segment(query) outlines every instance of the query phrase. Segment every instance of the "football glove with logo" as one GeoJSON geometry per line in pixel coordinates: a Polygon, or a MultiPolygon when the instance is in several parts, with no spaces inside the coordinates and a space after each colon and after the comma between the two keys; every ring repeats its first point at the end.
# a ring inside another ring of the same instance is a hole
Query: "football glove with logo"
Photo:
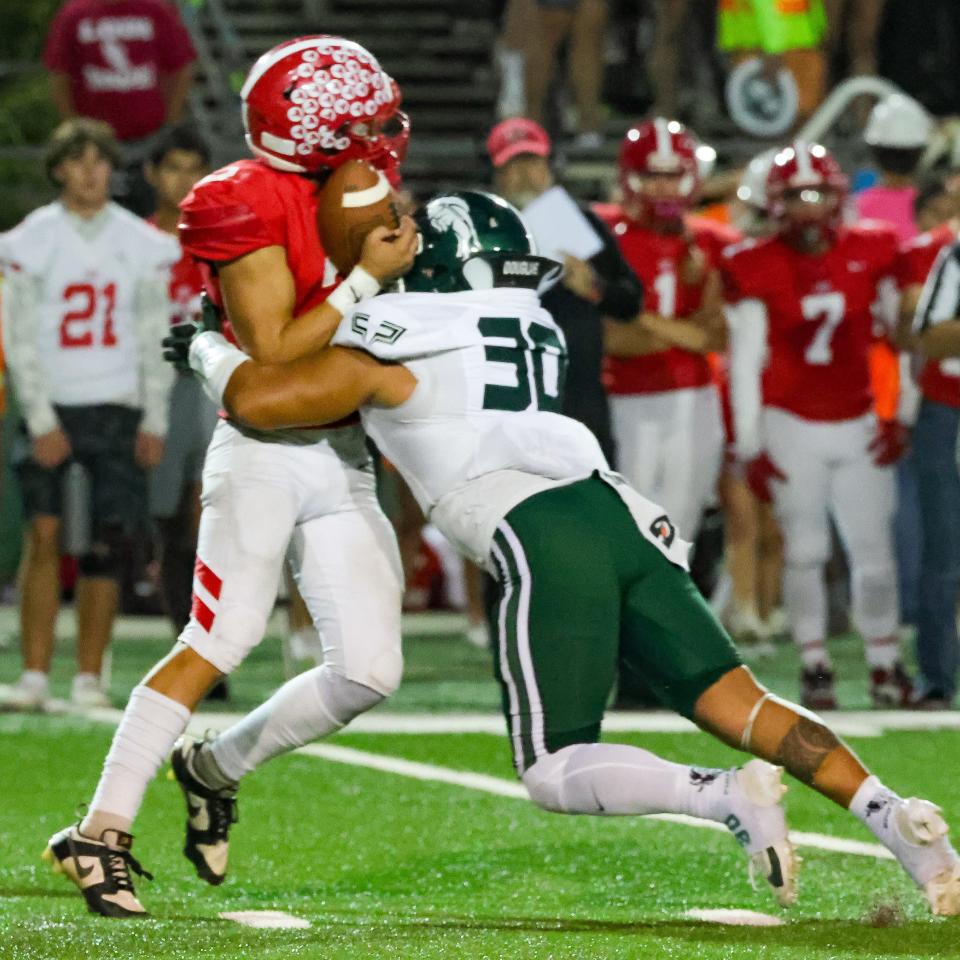
{"type": "Polygon", "coordinates": [[[201,309],[199,316],[190,318],[171,325],[169,333],[162,341],[164,360],[172,364],[180,373],[192,373],[189,358],[190,345],[196,336],[204,332],[220,332],[222,327],[222,318],[220,311],[204,292],[201,296],[201,309]]]}

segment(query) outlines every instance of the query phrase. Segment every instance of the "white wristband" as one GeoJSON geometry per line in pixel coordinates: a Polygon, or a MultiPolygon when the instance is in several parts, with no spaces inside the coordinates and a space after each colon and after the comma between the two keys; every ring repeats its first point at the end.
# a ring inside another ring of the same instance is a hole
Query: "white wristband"
{"type": "Polygon", "coordinates": [[[364,299],[375,296],[381,289],[381,283],[358,264],[352,269],[350,273],[329,296],[326,302],[335,308],[344,317],[354,305],[364,299]]]}
{"type": "Polygon", "coordinates": [[[232,345],[219,333],[208,331],[196,336],[191,343],[189,353],[190,366],[201,379],[205,393],[218,405],[222,405],[224,392],[232,375],[237,368],[251,358],[232,345]]]}

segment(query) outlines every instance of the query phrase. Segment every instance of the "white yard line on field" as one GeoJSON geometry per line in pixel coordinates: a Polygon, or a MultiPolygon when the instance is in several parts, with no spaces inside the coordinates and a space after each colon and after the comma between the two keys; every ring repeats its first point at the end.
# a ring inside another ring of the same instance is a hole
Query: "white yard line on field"
{"type": "MultiPolygon", "coordinates": [[[[297,753],[337,763],[369,769],[422,781],[443,783],[502,797],[528,800],[528,793],[520,783],[489,775],[459,770],[327,743],[314,743],[299,749],[297,753]]],[[[815,833],[791,831],[791,838],[797,846],[878,859],[895,859],[887,849],[878,844],[815,833]]],[[[207,731],[217,731],[228,728],[237,719],[235,715],[211,713],[194,715],[187,731],[193,735],[201,736],[207,731]]],[[[678,814],[656,814],[647,818],[727,833],[727,828],[722,824],[678,814]]],[[[116,710],[92,710],[83,715],[95,720],[116,725],[123,714],[116,710]]],[[[350,728],[355,729],[357,721],[350,728]]]]}
{"type": "MultiPolygon", "coordinates": [[[[426,713],[404,714],[383,711],[364,714],[353,720],[349,727],[349,733],[392,734],[450,734],[473,733],[506,737],[506,728],[502,715],[490,713],[436,714],[426,713]]],[[[960,730],[960,712],[865,711],[861,712],[828,712],[823,714],[830,727],[841,736],[856,737],[878,737],[889,731],[960,730]]],[[[693,723],[675,714],[663,711],[641,713],[613,712],[606,714],[602,728],[609,733],[652,733],[683,734],[700,732],[693,723]]],[[[195,722],[204,725],[204,729],[223,729],[240,719],[241,714],[220,712],[198,715],[195,722]]],[[[110,719],[111,711],[104,711],[102,719],[110,719]]]]}

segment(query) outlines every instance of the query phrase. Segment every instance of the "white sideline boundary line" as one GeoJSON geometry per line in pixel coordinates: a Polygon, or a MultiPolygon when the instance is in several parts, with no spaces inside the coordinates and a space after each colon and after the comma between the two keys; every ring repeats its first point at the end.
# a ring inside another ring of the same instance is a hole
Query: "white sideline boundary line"
{"type": "MultiPolygon", "coordinates": [[[[349,725],[349,733],[390,734],[485,734],[506,738],[507,732],[502,715],[498,713],[397,714],[383,711],[367,713],[355,718],[349,725]]],[[[822,713],[831,728],[841,736],[878,738],[888,731],[960,730],[960,712],[883,711],[846,712],[839,711],[822,713]]],[[[689,734],[701,732],[691,721],[665,710],[644,713],[612,712],[604,716],[603,731],[617,733],[652,733],[689,734]]],[[[244,716],[238,713],[219,712],[202,715],[207,729],[224,729],[244,716]]],[[[69,708],[63,704],[59,712],[69,708]]],[[[111,711],[105,711],[104,721],[111,711]]]]}
{"type": "MultiPolygon", "coordinates": [[[[489,775],[464,771],[326,743],[314,743],[298,749],[296,753],[346,765],[364,768],[426,782],[439,782],[501,797],[529,801],[527,791],[520,783],[489,775]]],[[[815,833],[791,831],[790,836],[795,845],[825,851],[895,861],[893,854],[881,845],[815,833]]],[[[234,722],[234,717],[226,714],[197,714],[192,717],[187,731],[193,735],[202,736],[207,730],[223,730],[234,722]]],[[[678,814],[655,814],[643,818],[657,820],[728,833],[723,824],[678,814]]],[[[91,710],[80,715],[116,726],[122,716],[122,710],[91,710]]]]}

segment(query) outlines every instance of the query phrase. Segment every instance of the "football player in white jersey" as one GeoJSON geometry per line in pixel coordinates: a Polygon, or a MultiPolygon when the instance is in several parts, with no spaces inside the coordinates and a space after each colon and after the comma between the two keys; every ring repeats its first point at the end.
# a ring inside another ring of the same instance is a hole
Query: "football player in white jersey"
{"type": "Polygon", "coordinates": [[[120,153],[107,125],[81,117],[63,123],[50,138],[46,170],[60,189],[59,199],[36,210],[0,240],[4,276],[3,329],[11,382],[27,428],[15,457],[29,523],[20,615],[25,672],[4,698],[7,708],[39,709],[50,699],[48,679],[59,598],[59,561],[65,473],[71,464],[80,463],[90,477],[90,541],[80,559],[77,598],[77,674],[73,682],[72,700],[85,706],[110,706],[99,677],[118,602],[117,576],[125,540],[132,535],[146,508],[145,469],[155,466],[162,455],[167,427],[167,396],[172,379],[156,347],[170,323],[169,275],[179,255],[178,243],[109,200],[109,180],[120,153]]]}
{"type": "MultiPolygon", "coordinates": [[[[253,363],[215,332],[198,335],[190,349],[190,363],[236,419],[261,430],[334,419],[359,407],[366,431],[401,472],[426,514],[460,550],[495,576],[499,588],[497,666],[517,771],[535,804],[556,812],[607,815],[677,812],[716,820],[728,825],[784,906],[794,901],[797,865],[780,801],[782,768],[854,814],[894,853],[939,914],[960,914],[960,864],[939,809],[925,800],[903,799],[879,782],[820,719],[759,687],[689,578],[685,544],[666,515],[610,471],[594,437],[581,425],[557,413],[566,357],[561,332],[536,296],[559,266],[536,255],[518,214],[498,197],[466,192],[432,199],[420,217],[423,247],[405,281],[408,292],[364,301],[344,318],[329,349],[289,364],[253,363]],[[762,757],[738,769],[710,770],[671,763],[641,748],[597,742],[620,648],[662,701],[726,743],[762,757]]],[[[307,712],[299,711],[295,737],[289,731],[290,717],[259,710],[199,749],[213,764],[250,770],[265,757],[305,741],[307,712]]]]}

